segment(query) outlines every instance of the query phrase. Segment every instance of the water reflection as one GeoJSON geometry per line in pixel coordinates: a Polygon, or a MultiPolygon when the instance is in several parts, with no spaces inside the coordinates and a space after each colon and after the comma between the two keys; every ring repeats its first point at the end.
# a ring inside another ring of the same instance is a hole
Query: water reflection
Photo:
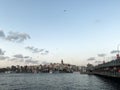
{"type": "Polygon", "coordinates": [[[106,78],[100,77],[101,76],[89,75],[83,75],[76,73],[78,74],[0,74],[0,90],[120,90],[119,82],[117,81],[106,78]]]}
{"type": "Polygon", "coordinates": [[[110,87],[109,89],[112,90],[120,90],[120,84],[119,86],[120,81],[119,78],[115,78],[117,79],[113,78],[107,77],[109,78],[106,77],[96,76],[99,80],[103,81],[105,86],[110,87]]]}

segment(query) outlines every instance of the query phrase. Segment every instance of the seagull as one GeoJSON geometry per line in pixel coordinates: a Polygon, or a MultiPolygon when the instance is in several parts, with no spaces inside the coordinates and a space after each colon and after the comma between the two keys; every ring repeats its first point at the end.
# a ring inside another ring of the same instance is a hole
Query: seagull
{"type": "Polygon", "coordinates": [[[64,12],[67,12],[67,10],[64,10],[64,12]]]}

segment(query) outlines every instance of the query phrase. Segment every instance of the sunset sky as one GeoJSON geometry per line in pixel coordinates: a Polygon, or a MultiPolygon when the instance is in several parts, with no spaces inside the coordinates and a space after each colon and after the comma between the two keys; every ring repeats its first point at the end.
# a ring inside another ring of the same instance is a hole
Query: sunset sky
{"type": "Polygon", "coordinates": [[[0,0],[0,67],[3,67],[13,65],[43,64],[52,62],[59,63],[63,59],[65,63],[68,63],[78,65],[85,65],[88,63],[93,63],[103,61],[102,55],[106,57],[103,58],[107,61],[109,61],[108,57],[116,56],[110,52],[117,49],[117,47],[120,43],[120,0],[0,0]]]}

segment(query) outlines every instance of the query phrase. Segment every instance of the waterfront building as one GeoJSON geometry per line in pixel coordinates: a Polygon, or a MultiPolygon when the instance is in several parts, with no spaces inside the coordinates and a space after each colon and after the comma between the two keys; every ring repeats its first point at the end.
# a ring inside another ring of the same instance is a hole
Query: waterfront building
{"type": "Polygon", "coordinates": [[[81,74],[85,74],[87,71],[87,67],[85,66],[81,66],[80,68],[80,72],[81,74]]]}

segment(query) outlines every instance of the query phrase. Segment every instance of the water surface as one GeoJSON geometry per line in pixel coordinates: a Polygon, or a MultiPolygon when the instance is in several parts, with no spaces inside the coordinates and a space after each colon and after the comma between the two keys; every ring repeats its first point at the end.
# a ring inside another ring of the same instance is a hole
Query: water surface
{"type": "Polygon", "coordinates": [[[78,73],[65,74],[61,73],[63,74],[54,74],[44,73],[42,74],[0,74],[0,90],[120,90],[120,86],[119,83],[111,80],[107,79],[92,75],[82,75],[78,73]]]}

